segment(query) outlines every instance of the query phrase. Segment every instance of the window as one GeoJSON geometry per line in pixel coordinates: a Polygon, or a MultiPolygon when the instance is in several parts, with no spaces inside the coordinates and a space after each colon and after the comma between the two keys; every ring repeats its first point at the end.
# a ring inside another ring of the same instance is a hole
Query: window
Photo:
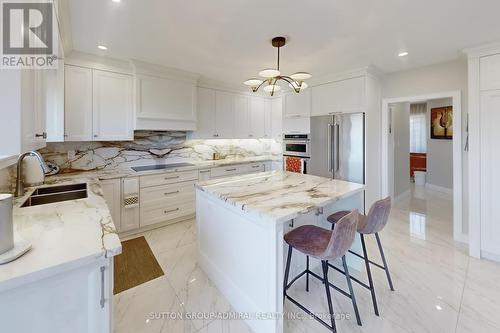
{"type": "Polygon", "coordinates": [[[426,113],[427,109],[426,104],[412,104],[410,107],[410,153],[426,153],[427,145],[427,140],[426,113]]]}

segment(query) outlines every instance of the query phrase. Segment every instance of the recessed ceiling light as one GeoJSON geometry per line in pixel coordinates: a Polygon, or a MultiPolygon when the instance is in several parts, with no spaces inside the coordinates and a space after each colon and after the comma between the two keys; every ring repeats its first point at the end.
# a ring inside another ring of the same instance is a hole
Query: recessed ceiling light
{"type": "Polygon", "coordinates": [[[120,0],[112,0],[112,2],[118,3],[122,1],[120,0]]]}
{"type": "Polygon", "coordinates": [[[407,52],[402,52],[398,54],[399,57],[403,57],[408,56],[409,53],[407,52]]]}
{"type": "Polygon", "coordinates": [[[98,45],[98,47],[97,45],[98,49],[103,50],[108,50],[108,48],[106,46],[102,45],[98,45]]]}

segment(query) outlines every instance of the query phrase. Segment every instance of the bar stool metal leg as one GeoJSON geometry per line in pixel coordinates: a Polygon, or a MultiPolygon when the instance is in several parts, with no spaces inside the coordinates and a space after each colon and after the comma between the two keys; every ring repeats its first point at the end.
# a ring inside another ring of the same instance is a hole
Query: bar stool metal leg
{"type": "Polygon", "coordinates": [[[357,304],[354,293],[348,268],[346,261],[345,254],[342,258],[343,265],[346,279],[351,297],[352,302],[355,313],[356,318],[358,326],[362,326],[362,325],[358,309],[357,304]]]}
{"type": "Polygon", "coordinates": [[[329,308],[329,312],[331,321],[331,330],[332,332],[336,332],[336,328],[334,315],[333,308],[330,291],[330,285],[328,279],[328,261],[322,261],[323,275],[324,282],[327,298],[329,308]]]}
{"type": "Polygon", "coordinates": [[[309,292],[309,256],[306,256],[306,292],[309,292]]]}
{"type": "Polygon", "coordinates": [[[286,298],[287,292],[286,294],[288,287],[287,289],[288,283],[289,273],[291,260],[292,252],[292,246],[289,245],[289,247],[286,264],[284,280],[283,289],[283,302],[284,304],[286,298]]]}
{"type": "Polygon", "coordinates": [[[385,256],[382,246],[380,238],[378,233],[375,233],[375,235],[382,260],[388,281],[391,291],[394,291],[394,289],[392,281],[389,270],[385,256]]]}
{"type": "Polygon", "coordinates": [[[379,317],[378,307],[372,277],[370,268],[370,264],[366,247],[364,236],[363,234],[360,234],[363,252],[364,259],[368,277],[370,290],[372,298],[374,309],[375,314],[379,317]]]}

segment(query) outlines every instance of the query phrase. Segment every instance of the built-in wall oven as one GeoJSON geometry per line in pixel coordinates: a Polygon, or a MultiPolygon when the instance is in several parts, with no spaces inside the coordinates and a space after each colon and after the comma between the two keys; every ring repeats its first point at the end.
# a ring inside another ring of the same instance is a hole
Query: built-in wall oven
{"type": "Polygon", "coordinates": [[[307,172],[307,164],[310,157],[310,143],[309,134],[285,134],[283,140],[283,147],[284,169],[288,171],[306,174],[307,172]]]}

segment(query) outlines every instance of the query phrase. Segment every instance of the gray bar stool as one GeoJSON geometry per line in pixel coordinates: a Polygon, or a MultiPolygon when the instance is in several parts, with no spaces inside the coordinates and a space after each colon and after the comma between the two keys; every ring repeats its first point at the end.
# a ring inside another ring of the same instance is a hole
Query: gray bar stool
{"type": "Polygon", "coordinates": [[[336,332],[335,322],[333,308],[330,291],[330,286],[351,299],[358,324],[361,325],[361,322],[346,262],[345,255],[352,245],[356,233],[358,220],[358,211],[356,210],[346,214],[338,220],[336,228],[332,231],[313,225],[307,225],[301,226],[287,233],[284,237],[285,242],[289,245],[284,281],[284,301],[288,299],[305,312],[317,320],[331,331],[336,332]],[[308,291],[308,280],[310,275],[322,281],[325,287],[331,321],[330,325],[317,316],[297,301],[288,295],[287,291],[295,281],[304,275],[306,273],[306,291],[308,291]],[[337,287],[328,281],[328,262],[339,258],[342,258],[346,279],[349,289],[349,293],[337,287]],[[293,248],[307,256],[307,266],[305,270],[297,276],[289,283],[288,282],[292,252],[293,248]],[[322,265],[323,277],[320,276],[309,270],[309,256],[321,260],[322,265]]]}
{"type": "MultiPolygon", "coordinates": [[[[363,252],[363,256],[350,250],[349,252],[364,260],[368,278],[369,285],[353,277],[351,279],[366,288],[370,290],[374,307],[374,311],[377,316],[379,315],[374,286],[370,268],[370,264],[384,270],[386,274],[390,289],[394,291],[393,285],[389,270],[381,242],[380,237],[378,233],[385,227],[388,221],[391,208],[391,201],[390,196],[374,203],[371,207],[368,215],[359,215],[359,219],[357,231],[360,235],[363,252]],[[377,242],[383,265],[377,263],[370,260],[366,248],[365,235],[374,234],[377,242]]],[[[348,211],[339,211],[329,216],[327,220],[332,223],[332,230],[336,229],[335,225],[339,223],[345,215],[346,217],[352,212],[348,211]]],[[[342,273],[345,273],[341,269],[329,264],[330,267],[342,273]]]]}

